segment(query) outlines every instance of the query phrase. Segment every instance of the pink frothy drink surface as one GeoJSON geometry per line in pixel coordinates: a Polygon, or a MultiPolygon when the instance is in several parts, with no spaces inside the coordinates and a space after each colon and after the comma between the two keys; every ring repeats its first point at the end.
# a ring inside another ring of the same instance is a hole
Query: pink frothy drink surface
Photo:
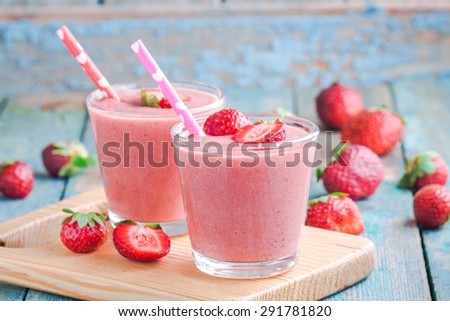
{"type": "Polygon", "coordinates": [[[180,170],[183,186],[189,233],[194,251],[210,259],[229,262],[259,262],[273,260],[294,255],[297,251],[302,227],[306,218],[307,204],[311,175],[311,167],[308,162],[314,160],[315,146],[308,147],[301,141],[288,145],[289,141],[309,135],[304,129],[288,125],[285,149],[277,148],[256,149],[232,141],[231,136],[208,136],[201,139],[201,147],[190,155],[200,162],[198,167],[188,162],[188,152],[186,148],[179,148],[180,160],[187,164],[180,170]],[[223,156],[211,155],[217,152],[219,145],[225,150],[227,145],[234,148],[223,156]],[[208,149],[211,157],[205,158],[205,142],[216,142],[208,149]],[[241,150],[243,145],[249,147],[245,150],[241,150]]]}
{"type": "MultiPolygon", "coordinates": [[[[185,220],[178,172],[173,157],[173,149],[171,145],[170,128],[180,120],[172,108],[165,109],[140,106],[140,89],[118,88],[122,103],[111,99],[103,99],[98,95],[87,102],[90,119],[93,125],[101,173],[110,213],[123,219],[130,219],[140,222],[159,223],[185,220]]],[[[195,117],[201,115],[208,115],[222,108],[222,103],[217,95],[196,89],[179,87],[177,91],[195,117]]],[[[160,92],[155,93],[160,96],[160,92]]]]}

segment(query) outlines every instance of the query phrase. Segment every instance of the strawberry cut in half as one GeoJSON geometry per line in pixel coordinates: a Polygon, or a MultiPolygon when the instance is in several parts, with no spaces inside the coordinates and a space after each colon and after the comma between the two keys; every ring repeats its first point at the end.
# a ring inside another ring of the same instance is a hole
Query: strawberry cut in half
{"type": "Polygon", "coordinates": [[[118,252],[123,256],[131,260],[142,262],[146,262],[159,259],[169,254],[171,242],[169,237],[161,228],[158,224],[154,224],[140,225],[130,220],[126,220],[118,223],[113,232],[113,243],[118,252]]]}
{"type": "Polygon", "coordinates": [[[242,143],[258,143],[277,142],[282,141],[286,138],[286,134],[285,125],[283,121],[277,118],[275,121],[269,123],[263,120],[258,121],[252,124],[246,126],[240,129],[233,135],[232,139],[237,142],[242,143]]]}

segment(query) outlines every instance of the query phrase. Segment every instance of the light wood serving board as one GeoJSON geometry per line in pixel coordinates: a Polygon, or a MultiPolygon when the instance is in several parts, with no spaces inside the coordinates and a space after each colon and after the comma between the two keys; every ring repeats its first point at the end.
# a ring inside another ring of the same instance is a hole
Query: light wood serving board
{"type": "Polygon", "coordinates": [[[366,238],[309,227],[305,227],[298,264],[289,272],[272,278],[245,280],[226,279],[209,276],[197,270],[192,260],[188,236],[173,237],[171,251],[168,256],[158,261],[147,263],[134,262],[124,258],[115,250],[110,235],[106,244],[97,251],[87,254],[76,254],[67,250],[59,240],[59,232],[62,219],[66,214],[61,212],[61,208],[70,208],[79,211],[106,211],[106,203],[102,189],[87,192],[9,221],[0,224],[0,281],[85,300],[318,300],[352,285],[368,276],[375,267],[375,248],[372,242],[366,238]]]}

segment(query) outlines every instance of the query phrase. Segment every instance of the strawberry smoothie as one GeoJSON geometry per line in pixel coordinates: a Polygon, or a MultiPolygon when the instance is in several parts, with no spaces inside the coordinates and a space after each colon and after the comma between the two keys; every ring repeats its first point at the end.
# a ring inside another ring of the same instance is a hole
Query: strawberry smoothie
{"type": "MultiPolygon", "coordinates": [[[[318,135],[318,129],[316,125],[306,120],[295,117],[283,117],[286,127],[286,140],[277,143],[243,144],[234,142],[230,136],[210,136],[194,138],[198,146],[188,148],[185,127],[180,123],[172,129],[181,176],[189,233],[191,240],[195,262],[198,268],[206,273],[222,277],[243,278],[265,277],[281,273],[293,267],[296,260],[301,232],[306,216],[312,165],[316,149],[314,142],[318,135]]],[[[265,119],[271,121],[274,117],[259,115],[256,119],[265,119]]]]}
{"type": "MultiPolygon", "coordinates": [[[[94,132],[101,173],[108,204],[109,217],[113,224],[124,219],[129,219],[142,223],[159,223],[168,234],[173,235],[186,233],[184,210],[178,172],[173,157],[173,149],[171,145],[170,128],[181,120],[172,108],[154,108],[142,105],[140,91],[144,88],[159,99],[164,96],[156,89],[152,89],[148,85],[114,85],[121,99],[121,103],[108,98],[104,99],[98,90],[87,97],[87,105],[94,132]]],[[[195,117],[208,115],[222,108],[224,101],[223,93],[215,87],[195,82],[174,82],[175,88],[195,117]]]]}

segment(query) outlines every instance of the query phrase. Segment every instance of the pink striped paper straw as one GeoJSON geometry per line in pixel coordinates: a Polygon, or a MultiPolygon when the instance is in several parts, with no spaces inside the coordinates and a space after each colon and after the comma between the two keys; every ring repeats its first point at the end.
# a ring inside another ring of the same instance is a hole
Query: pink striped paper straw
{"type": "Polygon", "coordinates": [[[182,119],[186,127],[191,134],[196,134],[204,136],[205,134],[202,129],[193,117],[193,116],[166,77],[156,62],[146,48],[140,39],[130,46],[145,67],[175,111],[182,119]]]}
{"type": "Polygon", "coordinates": [[[68,27],[64,25],[56,32],[58,36],[66,46],[70,52],[79,63],[82,68],[90,78],[98,89],[103,93],[104,97],[108,97],[120,101],[120,99],[118,95],[113,89],[107,80],[102,74],[93,62],[81,45],[76,39],[68,28],[68,27]]]}

